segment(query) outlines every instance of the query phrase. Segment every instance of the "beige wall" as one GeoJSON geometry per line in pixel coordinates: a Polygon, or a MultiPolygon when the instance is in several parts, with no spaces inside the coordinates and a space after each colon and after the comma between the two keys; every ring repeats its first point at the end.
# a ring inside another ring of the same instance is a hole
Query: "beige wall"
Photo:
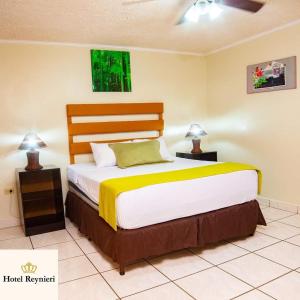
{"type": "Polygon", "coordinates": [[[0,176],[0,227],[14,224],[18,215],[15,193],[11,196],[5,194],[5,189],[14,186],[15,177],[14,168],[24,166],[26,162],[25,153],[16,150],[25,133],[33,129],[45,140],[49,147],[41,150],[41,163],[46,164],[57,164],[62,170],[64,183],[66,182],[65,172],[68,161],[68,149],[66,125],[65,105],[69,103],[132,102],[163,101],[165,105],[166,134],[168,143],[172,151],[183,150],[189,146],[184,141],[184,133],[191,122],[202,122],[206,112],[205,106],[206,94],[206,74],[205,59],[201,57],[151,52],[131,51],[132,79],[133,93],[92,93],[91,86],[90,56],[88,48],[58,46],[1,44],[0,49],[0,176]]]}
{"type": "Polygon", "coordinates": [[[247,95],[246,90],[246,65],[297,55],[298,59],[298,70],[300,70],[300,24],[268,35],[252,41],[207,57],[207,76],[208,88],[207,107],[209,114],[209,120],[207,124],[210,139],[210,148],[219,150],[220,159],[246,162],[257,165],[263,172],[264,178],[262,195],[272,199],[300,204],[300,89],[247,95]]]}
{"type": "Polygon", "coordinates": [[[91,88],[90,57],[88,48],[46,45],[0,44],[0,227],[12,225],[18,221],[17,203],[15,197],[15,192],[12,196],[5,194],[5,189],[15,186],[14,168],[26,165],[25,153],[16,150],[25,133],[33,129],[45,140],[49,147],[41,150],[41,163],[46,164],[52,163],[62,168],[64,186],[66,182],[65,173],[68,162],[68,150],[65,109],[66,103],[80,103],[161,101],[165,102],[166,137],[172,152],[188,149],[190,145],[182,139],[190,122],[198,122],[204,124],[209,134],[209,138],[204,145],[209,149],[217,149],[221,160],[231,160],[251,163],[261,168],[264,175],[263,196],[281,201],[299,204],[300,162],[300,89],[250,95],[246,95],[246,65],[295,55],[300,56],[300,24],[268,35],[233,48],[205,57],[190,56],[152,52],[131,51],[133,93],[92,93],[91,88]]]}

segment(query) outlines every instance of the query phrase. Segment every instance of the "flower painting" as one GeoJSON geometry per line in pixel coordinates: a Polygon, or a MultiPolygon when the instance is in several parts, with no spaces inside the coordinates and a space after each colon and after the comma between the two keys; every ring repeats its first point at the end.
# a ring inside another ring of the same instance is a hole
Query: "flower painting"
{"type": "Polygon", "coordinates": [[[254,72],[253,73],[253,85],[255,89],[277,86],[284,86],[286,81],[285,80],[285,75],[286,65],[275,61],[268,64],[267,64],[265,68],[263,68],[259,66],[256,67],[254,72]]]}
{"type": "Polygon", "coordinates": [[[250,66],[248,66],[248,93],[254,93],[268,91],[287,89],[296,88],[296,57],[289,58],[262,63],[250,66]]]}
{"type": "Polygon", "coordinates": [[[92,81],[93,91],[96,92],[131,92],[131,77],[130,60],[130,56],[129,52],[123,51],[94,50],[91,50],[92,81]]]}

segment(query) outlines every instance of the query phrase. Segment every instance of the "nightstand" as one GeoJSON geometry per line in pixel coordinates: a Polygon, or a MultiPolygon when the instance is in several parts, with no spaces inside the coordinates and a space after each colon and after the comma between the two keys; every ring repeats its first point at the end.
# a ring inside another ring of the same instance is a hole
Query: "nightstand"
{"type": "Polygon", "coordinates": [[[197,154],[190,153],[184,152],[176,152],[176,157],[184,158],[189,159],[199,160],[212,161],[217,161],[217,151],[212,151],[210,152],[204,152],[197,154]]]}
{"type": "Polygon", "coordinates": [[[27,171],[24,169],[16,169],[16,173],[18,196],[21,221],[26,236],[38,234],[63,229],[65,228],[63,200],[60,169],[54,166],[45,166],[43,169],[35,171],[27,171]]]}

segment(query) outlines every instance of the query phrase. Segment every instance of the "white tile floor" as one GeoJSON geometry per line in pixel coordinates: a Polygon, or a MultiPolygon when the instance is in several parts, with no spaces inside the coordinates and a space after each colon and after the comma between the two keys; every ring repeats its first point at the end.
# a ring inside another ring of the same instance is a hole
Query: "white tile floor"
{"type": "Polygon", "coordinates": [[[79,232],[75,225],[68,220],[66,230],[43,234],[25,238],[20,226],[0,230],[0,249],[30,249],[34,248],[51,249],[58,249],[59,255],[59,300],[99,300],[121,299],[136,300],[187,300],[191,299],[218,300],[228,299],[249,300],[266,300],[270,299],[287,300],[300,299],[300,215],[269,207],[263,207],[262,211],[268,220],[268,227],[259,226],[254,236],[244,239],[230,241],[202,249],[188,249],[148,260],[141,261],[126,268],[126,276],[120,276],[116,264],[106,256],[91,242],[79,232]]]}

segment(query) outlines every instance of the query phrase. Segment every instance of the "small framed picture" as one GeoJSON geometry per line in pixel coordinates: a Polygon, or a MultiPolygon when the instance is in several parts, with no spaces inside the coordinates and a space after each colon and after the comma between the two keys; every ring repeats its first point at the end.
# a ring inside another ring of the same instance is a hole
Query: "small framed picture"
{"type": "Polygon", "coordinates": [[[296,56],[292,57],[270,61],[247,66],[247,94],[266,92],[282,90],[293,89],[297,88],[296,63],[296,56]]]}

